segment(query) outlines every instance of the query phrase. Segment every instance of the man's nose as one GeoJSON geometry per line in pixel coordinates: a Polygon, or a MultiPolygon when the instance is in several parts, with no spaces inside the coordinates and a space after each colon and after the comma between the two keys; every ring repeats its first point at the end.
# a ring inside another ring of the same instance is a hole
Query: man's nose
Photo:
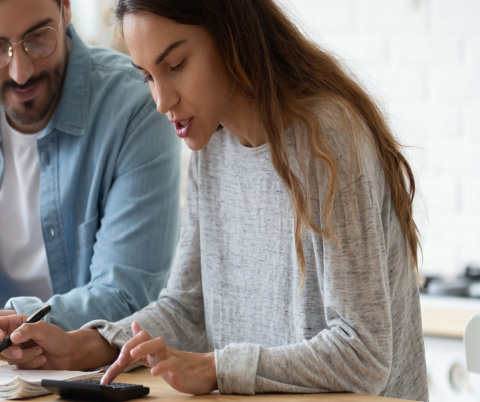
{"type": "Polygon", "coordinates": [[[13,45],[12,49],[13,53],[11,57],[10,61],[8,65],[10,78],[20,85],[24,84],[33,76],[34,72],[34,62],[27,54],[23,48],[21,43],[13,45]]]}

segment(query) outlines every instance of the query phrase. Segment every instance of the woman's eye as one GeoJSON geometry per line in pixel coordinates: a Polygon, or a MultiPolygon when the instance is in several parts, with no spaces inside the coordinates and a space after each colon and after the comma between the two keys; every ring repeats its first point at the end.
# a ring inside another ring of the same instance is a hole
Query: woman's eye
{"type": "Polygon", "coordinates": [[[182,69],[185,63],[185,59],[180,63],[175,66],[172,66],[171,69],[171,71],[178,71],[182,69]]]}

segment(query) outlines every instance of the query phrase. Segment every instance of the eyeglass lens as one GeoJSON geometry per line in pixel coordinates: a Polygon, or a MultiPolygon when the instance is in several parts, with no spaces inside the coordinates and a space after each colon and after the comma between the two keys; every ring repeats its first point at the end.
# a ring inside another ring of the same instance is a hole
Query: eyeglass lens
{"type": "MultiPolygon", "coordinates": [[[[44,27],[25,35],[23,39],[23,47],[26,53],[33,59],[43,59],[48,57],[55,51],[57,43],[56,31],[50,27],[44,27]]],[[[0,40],[0,69],[8,64],[13,54],[13,47],[8,40],[0,40]]]]}

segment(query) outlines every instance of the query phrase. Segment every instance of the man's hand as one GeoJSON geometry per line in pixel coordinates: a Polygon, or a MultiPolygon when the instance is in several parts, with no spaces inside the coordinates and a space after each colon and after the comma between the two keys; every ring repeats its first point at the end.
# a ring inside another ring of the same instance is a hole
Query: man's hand
{"type": "Polygon", "coordinates": [[[152,339],[149,334],[141,329],[137,322],[133,322],[132,327],[134,337],[124,345],[117,359],[109,368],[102,379],[102,384],[108,384],[128,366],[139,363],[152,368],[151,373],[155,376],[159,375],[175,389],[181,392],[193,394],[205,394],[217,389],[216,370],[215,361],[213,353],[200,354],[180,351],[167,347],[164,340],[160,338],[152,339]]]}
{"type": "Polygon", "coordinates": [[[11,315],[16,314],[15,310],[0,310],[0,317],[8,316],[11,315]]]}
{"type": "MultiPolygon", "coordinates": [[[[0,343],[9,335],[23,324],[29,316],[23,315],[5,315],[0,317],[0,343]]],[[[20,357],[22,353],[15,348],[11,346],[0,353],[0,359],[5,361],[6,360],[8,361],[9,356],[16,358],[20,357]]]]}
{"type": "Polygon", "coordinates": [[[79,330],[71,332],[67,332],[55,325],[42,321],[35,323],[24,323],[28,316],[19,314],[0,318],[0,342],[9,334],[13,345],[0,353],[0,358],[17,367],[23,369],[80,370],[99,367],[115,360],[118,351],[109,345],[101,335],[95,330],[79,330]]]}
{"type": "Polygon", "coordinates": [[[16,365],[20,368],[29,369],[43,368],[46,369],[67,369],[66,364],[69,359],[61,359],[60,355],[68,353],[68,334],[57,326],[41,321],[37,323],[24,324],[28,316],[20,314],[16,315],[11,315],[0,318],[0,339],[3,340],[9,333],[12,345],[1,353],[2,360],[7,360],[9,364],[16,365]]]}

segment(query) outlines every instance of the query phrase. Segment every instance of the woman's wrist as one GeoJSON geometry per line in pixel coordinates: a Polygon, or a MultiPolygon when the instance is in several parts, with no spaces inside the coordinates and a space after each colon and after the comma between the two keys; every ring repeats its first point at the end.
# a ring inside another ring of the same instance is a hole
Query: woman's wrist
{"type": "Polygon", "coordinates": [[[216,373],[216,369],[215,356],[214,352],[209,352],[211,353],[206,353],[206,358],[209,360],[208,369],[210,373],[210,377],[212,381],[212,387],[211,391],[213,391],[218,390],[218,386],[216,373]]]}
{"type": "Polygon", "coordinates": [[[119,350],[110,345],[100,334],[96,329],[82,329],[70,332],[69,331],[71,353],[69,353],[70,359],[69,365],[71,370],[79,370],[94,369],[111,363],[117,358],[119,350]]]}

